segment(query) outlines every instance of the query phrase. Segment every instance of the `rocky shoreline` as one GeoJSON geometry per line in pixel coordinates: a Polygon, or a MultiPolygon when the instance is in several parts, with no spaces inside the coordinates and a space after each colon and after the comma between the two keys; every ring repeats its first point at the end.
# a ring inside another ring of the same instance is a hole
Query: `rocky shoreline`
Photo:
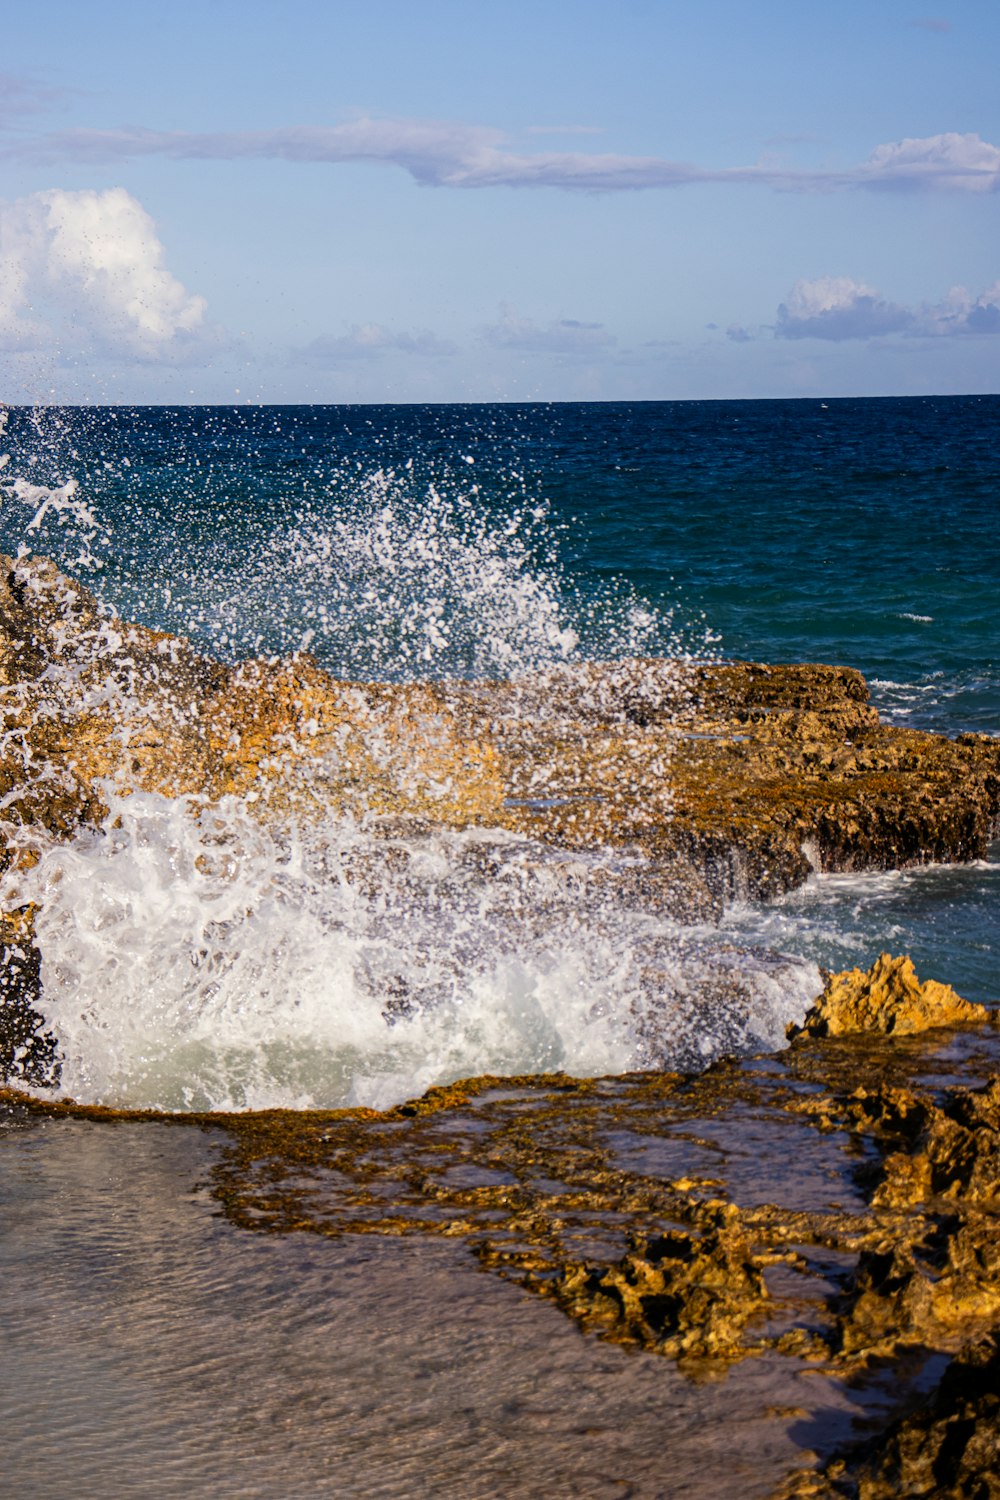
{"type": "MultiPolygon", "coordinates": [[[[9,1110],[76,1113],[100,1120],[155,1118],[230,1132],[213,1188],[230,1221],[258,1233],[440,1234],[464,1240],[483,1267],[520,1283],[599,1335],[669,1356],[698,1379],[766,1350],[853,1382],[898,1382],[898,1410],[875,1441],[791,1477],[784,1495],[994,1495],[1000,1456],[1000,1079],[995,1014],[917,978],[907,961],[883,955],[868,972],[834,976],[785,1051],[689,1074],[474,1079],[393,1109],[179,1117],[119,1112],[16,1092],[57,1085],[56,1045],[43,1022],[31,908],[0,912],[0,1104],[9,1110]]],[[[619,850],[631,857],[603,873],[622,899],[703,922],[735,894],[761,900],[796,886],[813,870],[881,869],[981,858],[1000,828],[1000,741],[976,734],[945,738],[881,724],[861,675],[844,667],[633,661],[554,669],[524,682],[385,685],[337,683],[307,656],[227,666],[200,656],[186,641],[109,617],[85,589],[42,560],[0,558],[0,798],[9,835],[0,852],[0,873],[33,861],[39,838],[67,838],[106,819],[108,786],[212,801],[235,794],[266,818],[338,809],[386,827],[498,828],[554,850],[619,850]]]]}
{"type": "Polygon", "coordinates": [[[563,847],[633,848],[709,903],[738,893],[765,899],[799,884],[811,870],[896,869],[920,863],[980,859],[1000,829],[1000,740],[972,733],[949,738],[882,724],[860,673],[844,667],[633,660],[562,667],[509,683],[343,683],[305,656],[226,665],[198,654],[186,640],[110,617],[87,590],[44,560],[0,558],[0,793],[9,823],[38,824],[58,836],[103,818],[100,784],[215,800],[232,793],[276,809],[288,806],[427,820],[437,825],[497,827],[563,847]]]}
{"type": "Polygon", "coordinates": [[[227,1133],[210,1185],[221,1211],[232,1224],[250,1233],[448,1238],[465,1243],[480,1266],[553,1303],[588,1333],[671,1359],[693,1381],[719,1378],[745,1358],[780,1357],[805,1388],[797,1418],[815,1462],[789,1476],[775,1496],[990,1496],[1000,1454],[997,1339],[1000,1334],[1000,1088],[997,1013],[964,1002],[945,986],[919,983],[908,960],[882,956],[869,971],[834,976],[786,1051],[719,1064],[695,1075],[661,1073],[590,1079],[555,1076],[468,1079],[389,1110],[281,1111],[175,1116],[44,1101],[7,1090],[0,1097],[6,1109],[114,1123],[145,1119],[227,1133]],[[872,1435],[840,1455],[823,1447],[821,1418],[809,1406],[809,1372],[838,1381],[884,1414],[866,1421],[872,1435]]]}

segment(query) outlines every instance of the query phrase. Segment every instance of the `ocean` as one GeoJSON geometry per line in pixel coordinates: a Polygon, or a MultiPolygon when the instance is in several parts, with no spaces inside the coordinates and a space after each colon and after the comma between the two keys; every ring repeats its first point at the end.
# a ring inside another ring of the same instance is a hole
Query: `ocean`
{"type": "MultiPolygon", "coordinates": [[[[48,556],[95,592],[106,614],[187,635],[203,653],[228,661],[306,651],[331,672],[354,681],[532,678],[557,664],[638,656],[836,662],[861,669],[885,720],[944,733],[1000,732],[1000,544],[996,522],[1000,397],[917,399],[467,406],[10,409],[0,451],[0,550],[48,556]]],[[[764,1495],[811,1450],[828,1453],[893,1404],[893,1380],[844,1384],[776,1353],[744,1361],[723,1379],[693,1384],[668,1360],[588,1338],[554,1306],[476,1267],[464,1237],[257,1235],[228,1221],[208,1186],[228,1139],[221,1130],[41,1117],[10,1107],[0,1112],[0,1275],[6,1292],[0,1404],[3,1475],[20,1496],[252,1497],[624,1495],[682,1500],[764,1495]]],[[[766,906],[736,902],[700,926],[600,894],[600,852],[567,858],[491,830],[378,829],[377,814],[263,818],[235,795],[217,805],[105,787],[109,818],[66,841],[36,839],[37,863],[0,881],[0,907],[36,901],[45,1021],[58,1040],[62,1090],[82,1101],[173,1110],[393,1103],[461,1075],[564,1071],[591,1076],[777,1048],[820,986],[820,969],[869,964],[881,950],[912,953],[921,976],[947,980],[970,999],[1000,1001],[1000,845],[976,865],[820,876],[766,906]],[[701,998],[720,963],[738,967],[749,1003],[724,1022],[701,998]],[[643,1041],[645,1007],[671,1022],[658,1054],[643,1041]]],[[[790,1152],[781,1191],[854,1201],[834,1144],[818,1135],[822,1160],[790,1152]]],[[[618,1126],[617,1144],[648,1173],[650,1141],[618,1126]]],[[[708,1147],[681,1136],[671,1146],[697,1164],[708,1147]]],[[[752,1177],[756,1148],[752,1120],[740,1160],[752,1177]]],[[[470,1160],[455,1181],[498,1181],[470,1160]]],[[[4,804],[5,838],[24,840],[4,804]]]]}
{"type": "MultiPolygon", "coordinates": [[[[228,661],[307,650],[335,676],[357,681],[527,677],[554,663],[648,655],[829,662],[859,667],[885,720],[945,733],[1000,732],[1000,540],[996,523],[1000,397],[535,405],[11,409],[5,434],[0,547],[48,556],[94,590],[109,613],[188,636],[200,650],[228,661]]],[[[688,997],[708,949],[735,944],[795,960],[778,974],[763,960],[737,1051],[778,1045],[827,968],[870,963],[879,951],[911,952],[922,975],[948,980],[971,999],[1000,999],[1000,862],[874,874],[820,875],[767,907],[732,904],[712,932],[690,933],[665,920],[556,896],[543,879],[517,905],[468,872],[471,836],[443,836],[407,850],[408,870],[367,907],[336,873],[367,844],[367,830],[343,819],[265,836],[243,807],[226,806],[228,860],[239,873],[207,880],[204,854],[219,838],[181,802],[146,795],[115,806],[116,830],[51,847],[16,896],[38,900],[46,1016],[62,1042],[63,1082],[78,1098],[171,1108],[394,1103],[432,1084],[475,1072],[609,1072],[713,1058],[734,1045],[731,1028],[715,1036],[688,997]],[[655,1002],[676,1009],[675,1050],[651,1058],[631,1032],[650,944],[660,953],[669,991],[655,1002]],[[403,1024],[386,1024],[385,989],[401,971],[419,1003],[403,1024]]],[[[524,881],[522,852],[505,847],[505,868],[524,881]]]]}

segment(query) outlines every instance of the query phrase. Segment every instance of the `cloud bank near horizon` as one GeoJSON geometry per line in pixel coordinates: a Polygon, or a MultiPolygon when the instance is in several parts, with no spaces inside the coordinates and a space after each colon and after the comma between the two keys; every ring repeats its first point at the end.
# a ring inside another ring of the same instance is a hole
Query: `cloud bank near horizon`
{"type": "Polygon", "coordinates": [[[521,353],[540,354],[588,358],[611,349],[618,341],[601,323],[559,318],[543,325],[522,316],[507,303],[501,307],[499,321],[480,329],[480,341],[498,350],[510,350],[521,353]]]}
{"type": "Polygon", "coordinates": [[[577,152],[525,152],[512,149],[510,135],[494,127],[458,122],[368,117],[333,126],[294,126],[270,130],[204,133],[136,128],[102,130],[78,128],[34,138],[9,139],[0,151],[7,159],[115,163],[138,157],[165,156],[173,159],[222,161],[265,160],[327,165],[367,163],[399,167],[421,186],[446,188],[547,187],[565,191],[618,192],[673,188],[702,184],[757,185],[783,191],[813,192],[851,189],[988,193],[1000,190],[1000,149],[974,133],[949,132],[877,145],[865,162],[846,168],[797,169],[768,163],[715,169],[656,156],[577,152]]]}
{"type": "Polygon", "coordinates": [[[122,187],[105,190],[46,190],[0,205],[0,348],[15,352],[83,346],[93,352],[150,363],[199,361],[218,341],[219,335],[205,325],[206,299],[192,294],[168,271],[154,222],[139,202],[122,187]]]}
{"type": "Polygon", "coordinates": [[[292,362],[331,368],[346,363],[377,359],[389,352],[436,358],[448,358],[458,352],[457,346],[449,340],[442,339],[427,329],[396,331],[378,323],[370,322],[352,326],[348,332],[340,335],[321,335],[308,344],[293,351],[292,362]]]}
{"type": "Polygon", "coordinates": [[[826,277],[796,282],[786,302],[779,305],[774,336],[786,339],[816,338],[830,341],[867,340],[897,334],[912,337],[939,337],[1000,334],[1000,279],[975,298],[963,287],[954,287],[941,302],[911,308],[886,300],[874,288],[848,277],[826,277]]]}

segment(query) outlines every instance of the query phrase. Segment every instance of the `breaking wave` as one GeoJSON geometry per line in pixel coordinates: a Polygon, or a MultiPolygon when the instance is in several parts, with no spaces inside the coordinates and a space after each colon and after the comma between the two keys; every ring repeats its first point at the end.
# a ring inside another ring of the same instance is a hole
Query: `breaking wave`
{"type": "MultiPolygon", "coordinates": [[[[35,941],[41,956],[40,1015],[56,1042],[60,1088],[81,1100],[172,1109],[386,1105],[465,1074],[557,1071],[591,1075],[654,1066],[700,1067],[720,1055],[778,1045],[818,989],[818,970],[808,959],[782,959],[686,925],[670,908],[637,898],[639,858],[601,850],[569,854],[490,828],[449,832],[354,805],[350,813],[322,806],[322,764],[317,762],[318,792],[308,817],[231,795],[215,801],[101,784],[105,817],[63,839],[8,816],[3,832],[15,859],[0,883],[0,909],[35,907],[35,941]]],[[[581,581],[560,551],[573,542],[518,479],[497,505],[464,460],[436,477],[412,465],[337,472],[301,497],[270,486],[255,505],[244,497],[227,509],[217,488],[210,509],[217,523],[195,548],[191,507],[178,506],[172,566],[129,495],[127,463],[117,469],[124,487],[107,515],[72,477],[3,481],[3,495],[21,514],[20,552],[35,548],[86,574],[105,606],[184,633],[222,659],[307,651],[343,679],[392,681],[502,677],[542,683],[545,670],[588,659],[690,654],[692,640],[619,578],[581,581]]],[[[140,708],[126,671],[87,681],[88,702],[112,704],[124,737],[140,708]]],[[[71,698],[80,669],[67,657],[51,693],[71,698]]],[[[52,768],[25,762],[24,775],[45,781],[52,768]]]]}

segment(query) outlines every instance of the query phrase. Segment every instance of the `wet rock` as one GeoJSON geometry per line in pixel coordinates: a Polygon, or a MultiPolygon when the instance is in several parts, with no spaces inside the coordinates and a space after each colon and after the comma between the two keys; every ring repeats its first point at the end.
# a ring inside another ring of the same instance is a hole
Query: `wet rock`
{"type": "Polygon", "coordinates": [[[567,666],[508,683],[354,684],[335,681],[307,656],[229,666],[202,657],[187,641],[113,618],[85,589],[42,559],[0,559],[0,792],[12,820],[64,837],[82,822],[100,823],[106,809],[100,783],[210,799],[233,793],[264,809],[412,816],[448,826],[489,825],[568,849],[625,849],[662,873],[656,900],[667,894],[681,919],[702,920],[722,899],[774,895],[802,881],[812,869],[892,868],[924,861],[980,858],[1000,820],[1000,742],[981,735],[947,739],[881,725],[860,673],[842,667],[636,660],[567,666]]]}
{"type": "Polygon", "coordinates": [[[911,1220],[902,1230],[861,1254],[847,1308],[839,1320],[838,1353],[850,1359],[889,1358],[907,1346],[947,1347],[955,1338],[972,1328],[1000,1323],[1000,1242],[994,1217],[960,1213],[933,1217],[924,1224],[911,1220]]]}
{"type": "Polygon", "coordinates": [[[995,1333],[971,1345],[952,1361],[931,1400],[923,1408],[895,1424],[879,1442],[876,1451],[860,1467],[856,1482],[859,1500],[892,1500],[900,1495],[937,1497],[941,1500],[996,1500],[1000,1495],[1000,1343],[995,1333]]]}
{"type": "Polygon", "coordinates": [[[877,1438],[828,1463],[821,1471],[799,1471],[772,1497],[777,1500],[898,1500],[898,1496],[926,1497],[930,1500],[1000,1500],[1000,1335],[992,1333],[970,1344],[951,1361],[933,1395],[913,1412],[895,1422],[877,1438]]]}
{"type": "MultiPolygon", "coordinates": [[[[586,1330],[672,1359],[692,1378],[721,1375],[748,1354],[811,1364],[823,1377],[881,1391],[882,1436],[866,1450],[793,1477],[784,1495],[869,1495],[950,1493],[944,1475],[958,1474],[956,1495],[984,1495],[997,1422],[992,1355],[944,1384],[922,1414],[913,1408],[935,1370],[1000,1329],[1000,1200],[996,1191],[1000,1087],[996,1031],[977,1025],[962,1032],[850,1033],[688,1075],[652,1073],[610,1078],[479,1078],[442,1087],[395,1109],[165,1117],[180,1125],[212,1125],[231,1139],[212,1173],[217,1201],[231,1223],[253,1233],[437,1235],[466,1243],[480,1265],[555,1303],[586,1330]],[[942,1083],[959,1050],[970,1085],[942,1083]]],[[[14,1106],[103,1120],[135,1117],[104,1109],[19,1098],[14,1106]]]]}
{"type": "Polygon", "coordinates": [[[0,1084],[15,1084],[52,1089],[58,1087],[60,1075],[56,1038],[46,1025],[39,1007],[41,996],[40,956],[33,942],[32,921],[33,913],[28,909],[12,913],[0,913],[0,1084]]]}
{"type": "Polygon", "coordinates": [[[931,980],[920,983],[910,958],[882,953],[867,972],[856,968],[829,977],[822,995],[810,1009],[801,1026],[789,1028],[789,1037],[805,1034],[816,1037],[835,1036],[855,1032],[875,1032],[887,1035],[903,1035],[938,1027],[961,1025],[989,1020],[991,1014],[984,1006],[964,1001],[950,986],[931,980]]]}
{"type": "Polygon", "coordinates": [[[946,1094],[939,1104],[901,1089],[881,1092],[858,1101],[870,1120],[889,1141],[900,1139],[903,1149],[888,1152],[883,1163],[883,1176],[873,1198],[878,1205],[894,1206],[917,1204],[935,1198],[960,1199],[984,1205],[1000,1204],[1000,1081],[994,1080],[980,1089],[959,1089],[946,1094]]]}
{"type": "Polygon", "coordinates": [[[632,845],[657,860],[681,855],[701,872],[717,899],[772,897],[802,882],[812,870],[890,869],[932,861],[981,858],[1000,823],[1000,741],[984,736],[960,736],[956,741],[881,724],[862,676],[852,669],[819,665],[770,666],[754,663],[701,664],[637,661],[561,668],[523,683],[451,686],[450,699],[498,747],[507,787],[503,825],[564,845],[632,845]]]}
{"type": "Polygon", "coordinates": [[[627,1254],[612,1267],[566,1266],[557,1280],[553,1294],[566,1311],[585,1322],[595,1320],[612,1325],[618,1337],[686,1360],[742,1358],[742,1334],[746,1322],[760,1313],[766,1294],[763,1276],[734,1204],[710,1201],[697,1204],[691,1211],[697,1230],[675,1229],[657,1235],[633,1235],[627,1254]]]}
{"type": "Polygon", "coordinates": [[[359,813],[409,813],[447,824],[464,824],[499,808],[504,793],[492,747],[463,735],[441,694],[429,686],[354,685],[335,681],[306,656],[229,667],[201,656],[183,639],[120,621],[101,609],[94,596],[43,559],[0,557],[0,710],[4,747],[0,757],[0,789],[10,821],[67,836],[79,823],[98,823],[107,811],[100,784],[106,778],[121,788],[214,798],[235,793],[263,806],[295,804],[297,813],[333,808],[359,813]]]}

